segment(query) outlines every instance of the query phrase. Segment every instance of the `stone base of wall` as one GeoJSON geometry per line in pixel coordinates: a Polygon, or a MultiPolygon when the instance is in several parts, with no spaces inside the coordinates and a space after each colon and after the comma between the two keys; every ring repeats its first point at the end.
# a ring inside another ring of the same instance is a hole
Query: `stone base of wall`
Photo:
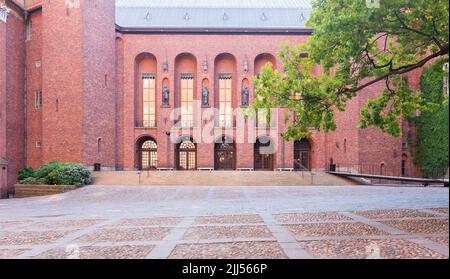
{"type": "Polygon", "coordinates": [[[38,196],[43,196],[59,194],[67,192],[73,190],[77,189],[77,186],[69,185],[36,185],[20,184],[16,184],[15,187],[15,191],[14,198],[22,198],[38,196]]]}

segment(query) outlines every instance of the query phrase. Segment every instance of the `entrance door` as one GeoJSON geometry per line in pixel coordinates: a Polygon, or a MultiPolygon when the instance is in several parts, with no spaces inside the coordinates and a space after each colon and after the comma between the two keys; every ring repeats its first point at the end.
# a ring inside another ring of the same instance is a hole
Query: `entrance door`
{"type": "Polygon", "coordinates": [[[177,168],[179,170],[196,170],[197,166],[196,157],[196,145],[191,141],[184,141],[178,145],[177,155],[178,153],[177,168]]]}
{"type": "Polygon", "coordinates": [[[310,148],[310,144],[307,140],[303,139],[300,141],[296,141],[294,144],[294,169],[298,171],[307,171],[311,170],[310,161],[310,155],[311,151],[310,148]]]}
{"type": "Polygon", "coordinates": [[[271,142],[269,139],[265,140],[262,142],[258,139],[254,147],[254,169],[258,171],[273,171],[274,165],[274,158],[273,145],[272,147],[271,142]]]}
{"type": "Polygon", "coordinates": [[[157,168],[157,145],[155,141],[150,139],[145,141],[144,141],[140,147],[140,169],[143,170],[156,170],[157,168]]]}
{"type": "Polygon", "coordinates": [[[216,143],[215,146],[215,169],[218,170],[235,170],[235,165],[236,157],[235,148],[233,144],[231,143],[216,143]]]}

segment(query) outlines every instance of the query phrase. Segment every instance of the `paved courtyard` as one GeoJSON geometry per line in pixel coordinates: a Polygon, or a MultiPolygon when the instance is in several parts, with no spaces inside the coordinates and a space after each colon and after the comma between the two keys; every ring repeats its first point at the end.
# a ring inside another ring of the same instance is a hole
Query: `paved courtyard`
{"type": "Polygon", "coordinates": [[[69,193],[53,196],[8,200],[0,200],[0,258],[244,258],[449,258],[449,193],[447,188],[347,186],[262,187],[122,186],[90,186],[69,193]]]}

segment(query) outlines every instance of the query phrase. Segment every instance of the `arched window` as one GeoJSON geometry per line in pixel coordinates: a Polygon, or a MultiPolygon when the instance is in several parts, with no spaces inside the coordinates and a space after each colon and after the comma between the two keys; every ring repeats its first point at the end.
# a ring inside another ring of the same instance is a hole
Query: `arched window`
{"type": "Polygon", "coordinates": [[[143,142],[140,147],[140,169],[143,170],[153,170],[157,169],[157,144],[154,140],[150,139],[148,139],[143,142]]]}
{"type": "Polygon", "coordinates": [[[177,169],[180,170],[194,170],[197,168],[196,153],[196,145],[190,140],[183,140],[177,147],[177,169]]]}

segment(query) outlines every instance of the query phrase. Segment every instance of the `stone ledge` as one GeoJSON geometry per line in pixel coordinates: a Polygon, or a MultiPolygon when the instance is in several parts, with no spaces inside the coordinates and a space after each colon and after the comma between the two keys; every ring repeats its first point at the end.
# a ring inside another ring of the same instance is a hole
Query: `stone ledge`
{"type": "Polygon", "coordinates": [[[15,191],[14,198],[22,198],[38,196],[43,196],[59,194],[63,193],[77,189],[77,186],[71,185],[43,185],[23,184],[15,184],[15,191]]]}

